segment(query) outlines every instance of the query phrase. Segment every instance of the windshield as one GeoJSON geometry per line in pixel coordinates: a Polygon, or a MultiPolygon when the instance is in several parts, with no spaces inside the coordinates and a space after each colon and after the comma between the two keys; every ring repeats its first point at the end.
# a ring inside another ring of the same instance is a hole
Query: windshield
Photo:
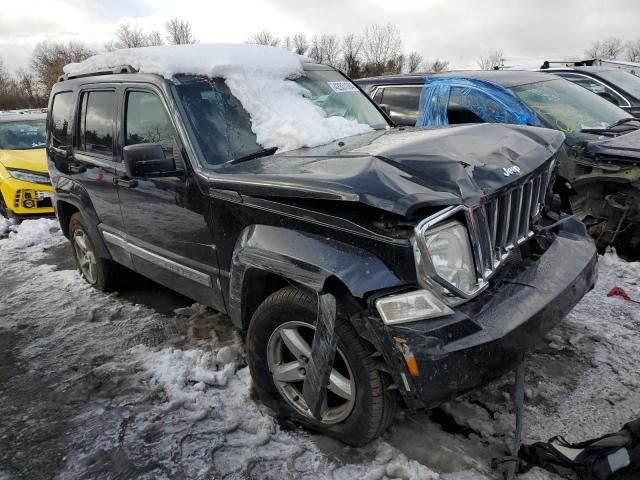
{"type": "MultiPolygon", "coordinates": [[[[218,165],[239,159],[250,157],[264,151],[263,147],[256,142],[256,136],[252,130],[251,118],[242,105],[231,93],[224,80],[219,78],[213,79],[200,76],[178,76],[179,84],[175,86],[179,99],[185,110],[199,146],[206,162],[205,167],[218,165]]],[[[367,97],[339,72],[332,70],[307,70],[304,77],[292,80],[306,89],[304,96],[324,111],[327,117],[338,116],[378,129],[388,128],[388,124],[383,116],[367,97]]]]}
{"type": "Polygon", "coordinates": [[[515,94],[538,114],[546,124],[552,128],[562,130],[571,142],[584,137],[589,134],[579,133],[584,128],[604,128],[623,118],[629,117],[628,113],[601,97],[575,84],[563,79],[555,80],[524,85],[512,88],[515,94]]]}
{"type": "Polygon", "coordinates": [[[11,121],[4,122],[0,122],[0,149],[15,150],[31,149],[40,148],[44,148],[46,139],[45,124],[45,119],[39,120],[11,121]]]}
{"type": "Polygon", "coordinates": [[[640,77],[637,76],[629,72],[622,70],[610,70],[608,71],[598,72],[598,76],[599,76],[613,85],[617,86],[639,100],[640,98],[640,77]]]}

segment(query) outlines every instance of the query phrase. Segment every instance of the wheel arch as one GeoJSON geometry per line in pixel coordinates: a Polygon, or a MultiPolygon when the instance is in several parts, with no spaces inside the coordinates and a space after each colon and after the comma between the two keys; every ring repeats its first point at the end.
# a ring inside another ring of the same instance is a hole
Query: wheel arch
{"type": "Polygon", "coordinates": [[[354,305],[344,298],[362,300],[369,291],[399,286],[402,282],[383,262],[368,251],[340,242],[316,235],[273,226],[254,225],[244,229],[237,241],[232,257],[229,286],[229,314],[234,324],[243,330],[247,328],[255,309],[272,293],[290,284],[317,294],[323,291],[331,293],[344,305],[354,305]]]}

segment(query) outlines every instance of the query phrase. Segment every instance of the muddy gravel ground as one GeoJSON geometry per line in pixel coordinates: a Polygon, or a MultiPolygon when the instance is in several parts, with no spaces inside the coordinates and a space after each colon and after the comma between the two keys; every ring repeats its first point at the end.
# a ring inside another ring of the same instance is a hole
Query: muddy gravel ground
{"type": "MultiPolygon", "coordinates": [[[[269,410],[253,397],[241,338],[228,319],[133,273],[124,277],[121,292],[107,295],[89,288],[75,271],[70,249],[53,221],[39,219],[16,226],[5,225],[0,249],[0,480],[16,479],[215,478],[244,479],[313,478],[342,479],[367,478],[484,479],[500,477],[490,467],[491,459],[503,455],[513,436],[512,378],[505,379],[430,412],[403,413],[381,440],[358,450],[278,421],[269,410]]],[[[526,432],[527,443],[563,434],[568,440],[585,440],[615,430],[640,415],[640,305],[605,295],[613,285],[622,287],[634,298],[640,298],[640,264],[624,262],[612,254],[601,257],[599,284],[529,358],[527,369],[526,432]]],[[[557,478],[536,468],[521,477],[526,480],[557,478]]]]}

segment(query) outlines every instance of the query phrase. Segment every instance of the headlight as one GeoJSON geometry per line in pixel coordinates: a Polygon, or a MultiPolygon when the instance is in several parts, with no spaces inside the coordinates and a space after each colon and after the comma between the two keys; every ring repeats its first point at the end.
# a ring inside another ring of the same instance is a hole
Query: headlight
{"type": "Polygon", "coordinates": [[[376,301],[376,307],[384,323],[388,325],[420,320],[447,315],[455,313],[432,293],[426,290],[420,290],[412,292],[384,297],[376,301]]]}
{"type": "MultiPolygon", "coordinates": [[[[477,291],[478,287],[471,248],[466,227],[456,220],[428,230],[424,233],[424,242],[432,268],[439,279],[444,280],[445,288],[448,284],[467,295],[471,295],[477,291]]],[[[424,258],[420,262],[424,265],[424,258]]]]}
{"type": "Polygon", "coordinates": [[[7,169],[10,175],[15,178],[21,180],[28,182],[42,184],[51,184],[50,179],[48,174],[36,172],[32,172],[23,170],[11,169],[7,169]]]}

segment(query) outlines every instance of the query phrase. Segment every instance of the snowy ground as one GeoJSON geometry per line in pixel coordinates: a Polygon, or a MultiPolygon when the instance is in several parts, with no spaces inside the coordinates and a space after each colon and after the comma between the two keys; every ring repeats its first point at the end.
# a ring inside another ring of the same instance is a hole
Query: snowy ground
{"type": "MultiPolygon", "coordinates": [[[[442,479],[485,480],[499,477],[489,468],[491,458],[503,454],[513,429],[510,378],[430,412],[401,416],[383,439],[363,449],[349,448],[333,440],[277,423],[268,409],[253,399],[240,336],[224,317],[136,276],[120,294],[107,295],[87,287],[73,268],[69,247],[52,220],[26,221],[16,228],[0,218],[0,469],[0,479],[81,478],[211,478],[442,479]]],[[[640,298],[640,263],[626,263],[611,254],[601,259],[599,284],[549,336],[545,344],[529,360],[527,375],[526,440],[545,440],[560,433],[570,440],[586,439],[620,428],[623,423],[640,416],[640,348],[640,305],[605,296],[613,285],[624,287],[633,298],[640,298]]],[[[528,480],[557,478],[536,469],[521,478],[528,480]]]]}

